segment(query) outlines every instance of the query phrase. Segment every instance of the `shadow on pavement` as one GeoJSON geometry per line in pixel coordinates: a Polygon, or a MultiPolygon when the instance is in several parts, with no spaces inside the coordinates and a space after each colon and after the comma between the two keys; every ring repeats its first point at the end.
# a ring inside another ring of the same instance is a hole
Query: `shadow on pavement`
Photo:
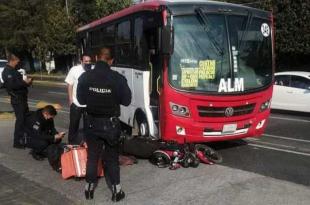
{"type": "Polygon", "coordinates": [[[271,113],[276,114],[281,114],[290,115],[299,116],[306,117],[310,117],[310,113],[304,112],[293,111],[283,110],[272,109],[271,112],[271,113]]]}

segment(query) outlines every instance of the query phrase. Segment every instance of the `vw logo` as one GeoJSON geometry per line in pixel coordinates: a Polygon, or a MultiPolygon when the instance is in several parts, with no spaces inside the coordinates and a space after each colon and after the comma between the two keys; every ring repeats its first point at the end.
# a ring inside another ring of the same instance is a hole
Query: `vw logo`
{"type": "Polygon", "coordinates": [[[225,115],[226,117],[230,117],[233,116],[234,112],[234,109],[231,107],[227,107],[225,110],[225,115]]]}

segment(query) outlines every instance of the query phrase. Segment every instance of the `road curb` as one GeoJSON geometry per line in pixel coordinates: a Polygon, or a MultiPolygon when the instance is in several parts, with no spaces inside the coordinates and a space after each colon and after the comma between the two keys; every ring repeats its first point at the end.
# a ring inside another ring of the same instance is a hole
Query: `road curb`
{"type": "Polygon", "coordinates": [[[33,82],[34,86],[35,84],[44,85],[51,85],[62,86],[66,86],[66,83],[62,82],[52,81],[36,80],[34,81],[33,82]]]}
{"type": "Polygon", "coordinates": [[[15,116],[13,112],[0,112],[0,121],[12,120],[15,119],[15,116]]]}

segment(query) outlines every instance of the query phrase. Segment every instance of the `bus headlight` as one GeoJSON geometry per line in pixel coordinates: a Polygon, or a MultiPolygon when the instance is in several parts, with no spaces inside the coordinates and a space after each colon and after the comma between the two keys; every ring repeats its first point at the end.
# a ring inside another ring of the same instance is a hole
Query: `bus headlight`
{"type": "Polygon", "coordinates": [[[270,103],[271,105],[270,100],[268,100],[266,101],[265,102],[261,104],[260,108],[260,112],[262,112],[269,108],[270,108],[270,103]]]}
{"type": "Polygon", "coordinates": [[[190,113],[188,107],[181,105],[179,105],[171,102],[169,103],[170,105],[170,109],[171,107],[172,114],[179,116],[185,117],[189,117],[190,115],[190,113]]]}

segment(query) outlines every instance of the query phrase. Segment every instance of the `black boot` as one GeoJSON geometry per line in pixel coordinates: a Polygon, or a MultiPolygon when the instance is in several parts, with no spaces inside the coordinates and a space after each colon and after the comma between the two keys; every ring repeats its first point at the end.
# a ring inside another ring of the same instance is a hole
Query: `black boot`
{"type": "Polygon", "coordinates": [[[95,183],[87,183],[85,187],[85,197],[87,200],[92,199],[93,199],[94,195],[95,185],[95,183]]]}
{"type": "MultiPolygon", "coordinates": [[[[117,193],[117,189],[116,186],[118,185],[112,185],[112,200],[113,202],[117,202],[125,198],[125,193],[120,189],[117,193]]],[[[119,184],[118,186],[120,186],[119,184]]]]}
{"type": "Polygon", "coordinates": [[[44,159],[44,157],[40,154],[36,152],[33,150],[31,150],[29,154],[31,154],[33,158],[34,159],[38,161],[43,161],[44,159]]]}

